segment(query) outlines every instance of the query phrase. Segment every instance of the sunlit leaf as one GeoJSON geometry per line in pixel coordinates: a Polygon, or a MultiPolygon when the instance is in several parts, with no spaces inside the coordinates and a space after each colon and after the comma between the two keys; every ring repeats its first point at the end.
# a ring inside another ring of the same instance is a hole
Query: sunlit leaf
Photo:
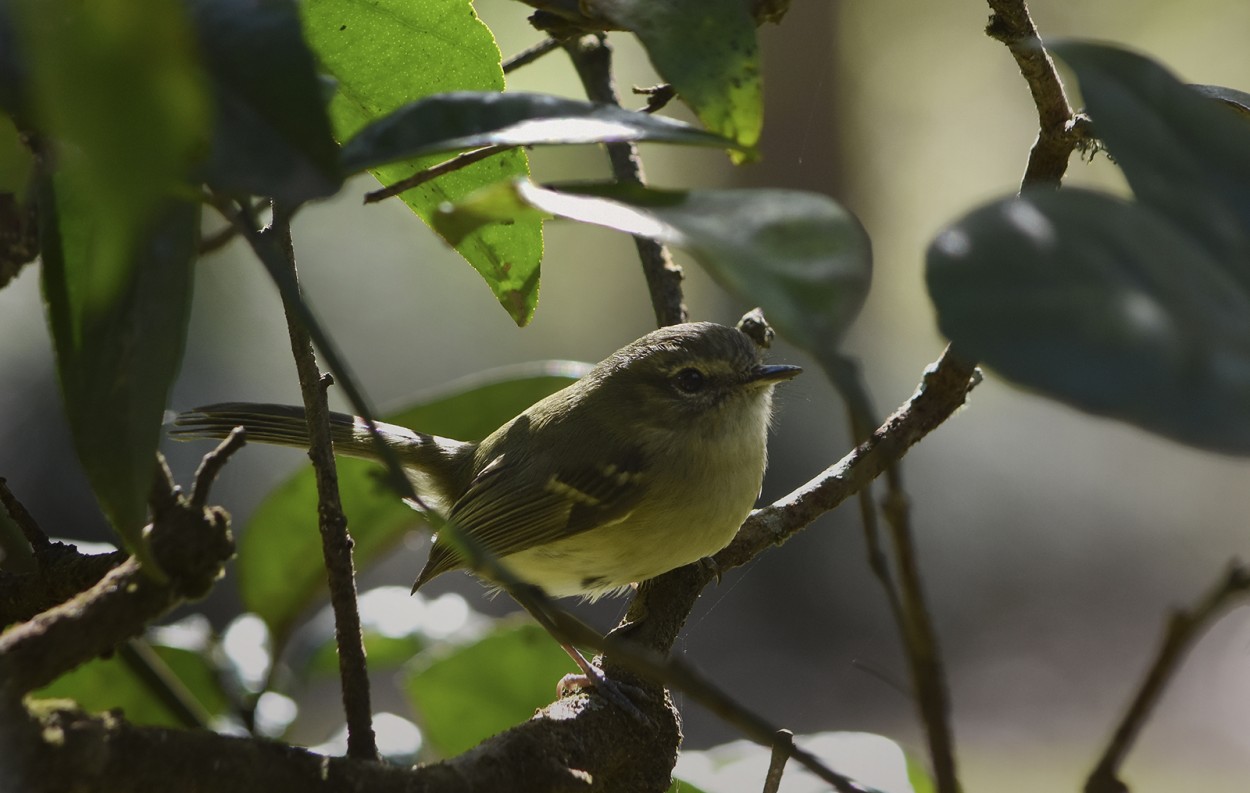
{"type": "Polygon", "coordinates": [[[414,660],[410,673],[404,681],[404,689],[418,715],[428,745],[443,757],[456,755],[476,745],[486,738],[532,717],[536,709],[550,703],[555,698],[555,687],[563,676],[575,671],[572,661],[547,633],[532,623],[501,623],[495,631],[472,643],[454,647],[444,646],[432,648],[414,660]]]}
{"type": "Polygon", "coordinates": [[[862,306],[871,280],[870,241],[856,218],[829,198],[815,193],[785,190],[715,190],[667,191],[611,185],[570,184],[555,190],[524,182],[495,185],[444,211],[436,221],[448,237],[465,233],[481,223],[511,217],[562,217],[651,238],[685,249],[717,280],[743,300],[762,306],[770,322],[792,342],[819,355],[832,351],[862,306]]]}
{"type": "Polygon", "coordinates": [[[420,99],[364,127],[343,148],[343,163],[352,172],[426,154],[462,150],[491,145],[518,146],[643,141],[705,146],[739,148],[733,141],[667,118],[646,113],[543,94],[479,92],[457,92],[420,99]]]}
{"type": "MultiPolygon", "coordinates": [[[[611,20],[615,26],[635,32],[660,76],[674,86],[680,96],[708,128],[749,148],[757,144],[763,120],[762,83],[755,25],[749,0],[670,0],[660,3],[643,0],[588,0],[586,6],[592,13],[611,20]]],[[[744,154],[734,153],[735,159],[742,159],[744,154]]]]}
{"type": "MultiPolygon", "coordinates": [[[[329,109],[338,140],[348,140],[365,126],[414,101],[433,94],[459,90],[500,91],[503,87],[500,53],[489,31],[478,19],[469,0],[375,0],[366,4],[349,0],[307,0],[300,5],[309,42],[323,66],[339,83],[329,109]]],[[[541,223],[488,226],[459,241],[455,247],[481,275],[510,316],[521,326],[529,321],[536,306],[542,248],[541,223]]],[[[459,199],[494,181],[524,176],[529,172],[525,155],[517,149],[452,172],[403,193],[400,198],[427,222],[441,202],[459,199]]],[[[383,184],[391,185],[441,161],[438,156],[429,156],[405,163],[382,166],[372,171],[383,184]]]]}
{"type": "MultiPolygon", "coordinates": [[[[138,725],[181,727],[186,726],[141,678],[139,674],[118,655],[105,659],[95,659],[66,674],[31,695],[37,698],[72,699],[88,712],[100,712],[120,708],[128,722],[138,725]]],[[[153,646],[152,650],[210,717],[227,713],[229,701],[222,689],[216,672],[204,653],[175,647],[153,646]]]]}

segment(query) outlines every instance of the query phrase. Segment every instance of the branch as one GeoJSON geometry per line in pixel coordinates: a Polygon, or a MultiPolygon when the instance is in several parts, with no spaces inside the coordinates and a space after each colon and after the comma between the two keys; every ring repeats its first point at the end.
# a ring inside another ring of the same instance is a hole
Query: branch
{"type": "Polygon", "coordinates": [[[547,37],[542,41],[507,60],[502,63],[502,70],[504,74],[508,74],[535,61],[560,47],[560,41],[551,37],[547,37]]]}
{"type": "MultiPolygon", "coordinates": [[[[642,264],[658,326],[662,326],[686,322],[687,316],[682,290],[684,275],[680,266],[673,262],[668,250],[658,242],[635,235],[634,240],[642,264]]],[[[565,47],[590,100],[599,103],[620,106],[611,74],[611,49],[602,36],[588,35],[566,43],[565,47]]],[[[643,186],[645,178],[637,147],[634,143],[621,142],[606,144],[613,175],[618,183],[643,186]]]]}
{"type": "MultiPolygon", "coordinates": [[[[363,637],[358,607],[351,539],[340,499],[334,453],[331,439],[326,388],[330,381],[322,378],[315,359],[311,337],[297,310],[284,296],[284,309],[304,405],[310,440],[309,455],[315,474],[318,497],[318,523],[327,575],[331,607],[334,617],[342,695],[348,733],[347,755],[360,759],[377,759],[377,751],[372,722],[371,700],[363,637]]],[[[290,279],[299,287],[288,214],[275,207],[273,224],[263,233],[276,237],[285,259],[290,279]]]]}
{"type": "Polygon", "coordinates": [[[1044,48],[1024,0],[987,0],[993,12],[985,33],[1007,46],[1028,86],[1038,112],[1039,134],[1031,150],[1021,187],[1044,186],[1058,187],[1066,171],[1068,161],[1073,150],[1090,139],[1091,128],[1087,117],[1073,113],[1051,58],[1044,48]]]}
{"type": "Polygon", "coordinates": [[[348,757],[329,757],[270,740],[131,725],[112,713],[95,716],[57,707],[63,703],[29,703],[29,712],[20,699],[0,693],[0,743],[6,750],[0,761],[6,787],[30,793],[59,793],[66,790],[106,790],[110,793],[149,793],[172,790],[194,793],[269,793],[292,790],[308,793],[445,791],[542,790],[557,793],[598,790],[663,790],[668,788],[672,765],[654,752],[655,741],[675,745],[681,738],[674,717],[646,730],[615,708],[587,706],[585,697],[562,700],[521,725],[454,759],[413,768],[348,757]]]}
{"type": "Polygon", "coordinates": [[[95,585],[80,594],[0,633],[0,697],[17,698],[52,681],[62,674],[112,649],[122,640],[141,635],[147,624],[185,600],[201,598],[221,574],[234,549],[226,514],[217,508],[196,508],[175,489],[162,462],[158,470],[152,501],[153,521],[146,530],[154,556],[169,580],[159,583],[141,571],[138,560],[131,557],[105,574],[95,585]]]}
{"type": "Polygon", "coordinates": [[[1220,613],[1236,598],[1250,596],[1250,571],[1235,560],[1208,593],[1190,610],[1178,609],[1172,614],[1156,657],[1110,741],[1102,757],[1086,782],[1085,793],[1126,793],[1129,789],[1118,777],[1118,771],[1168,684],[1180,666],[1186,653],[1220,613]]]}

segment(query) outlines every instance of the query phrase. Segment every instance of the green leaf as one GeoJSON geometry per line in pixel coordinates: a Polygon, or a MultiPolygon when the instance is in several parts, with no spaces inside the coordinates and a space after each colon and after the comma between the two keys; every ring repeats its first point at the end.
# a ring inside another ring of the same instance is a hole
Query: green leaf
{"type": "MultiPolygon", "coordinates": [[[[591,3],[590,7],[619,27],[634,32],[642,43],[658,73],[675,88],[680,96],[710,130],[734,140],[749,150],[757,144],[763,121],[762,83],[755,24],[749,0],[670,0],[660,3],[649,0],[614,0],[610,2],[591,3]]],[[[747,154],[732,152],[735,162],[745,159],[747,154]]]]}
{"type": "Polygon", "coordinates": [[[1215,255],[1243,285],[1250,289],[1250,188],[1250,131],[1239,114],[1225,103],[1211,101],[1146,57],[1104,45],[1068,41],[1050,48],[1075,71],[1097,134],[1124,173],[1137,201],[1155,208],[1186,229],[1215,255]]]}
{"type": "Polygon", "coordinates": [[[98,220],[98,253],[112,260],[126,257],[165,196],[185,182],[192,158],[206,142],[209,110],[194,46],[182,4],[176,0],[98,0],[84,4],[75,0],[19,0],[15,5],[39,129],[81,154],[74,170],[75,187],[98,220]]]}
{"type": "MultiPolygon", "coordinates": [[[[908,761],[899,745],[884,736],[859,732],[826,732],[794,736],[794,743],[813,754],[829,768],[852,779],[867,793],[914,793],[910,780],[908,761]]],[[[744,740],[738,740],[701,751],[681,751],[673,775],[708,791],[738,790],[743,779],[764,780],[770,763],[772,749],[744,740]]],[[[791,759],[784,770],[783,788],[792,787],[797,790],[825,790],[829,786],[791,759]]],[[[674,789],[683,792],[688,789],[684,783],[674,789]]]]}
{"type": "Polygon", "coordinates": [[[564,675],[575,671],[572,662],[556,642],[539,627],[531,623],[501,622],[493,632],[473,643],[455,647],[442,646],[433,648],[415,659],[403,686],[420,720],[428,745],[443,757],[454,756],[475,746],[486,738],[532,717],[535,710],[553,701],[557,684],[564,675]]]}
{"type": "MultiPolygon", "coordinates": [[[[118,656],[95,659],[62,676],[31,695],[43,699],[72,699],[88,712],[100,712],[120,708],[131,724],[170,727],[185,726],[142,680],[139,675],[118,656]]],[[[222,689],[216,670],[208,661],[206,653],[182,648],[155,645],[151,647],[173,674],[196,699],[209,715],[221,715],[228,711],[229,701],[222,689]]]]}
{"type": "Polygon", "coordinates": [[[735,142],[662,116],[544,94],[479,92],[456,92],[432,96],[407,105],[362,128],[343,148],[343,165],[354,172],[421,155],[494,145],[517,146],[645,141],[704,146],[740,148],[735,142]]]}
{"type": "Polygon", "coordinates": [[[941,330],[964,355],[983,360],[1009,379],[1095,414],[1112,416],[1194,446],[1236,454],[1250,454],[1250,295],[1200,241],[1172,219],[1149,207],[1090,191],[1067,189],[1057,192],[1033,192],[975,210],[939,235],[928,251],[928,288],[938,311],[941,330]]]}
{"type": "Polygon", "coordinates": [[[1132,203],[1101,194],[1070,190],[1000,201],[968,214],[939,236],[928,252],[928,283],[944,331],[964,354],[983,359],[1010,379],[1092,413],[1114,417],[1199,448],[1235,454],[1250,454],[1250,215],[1250,130],[1236,110],[1178,81],[1162,67],[1141,56],[1104,45],[1068,42],[1052,48],[1076,72],[1096,131],[1125,174],[1136,200],[1132,203]]]}
{"type": "Polygon", "coordinates": [[[1250,116],[1250,93],[1222,86],[1208,85],[1190,85],[1191,88],[1207,98],[1217,100],[1226,104],[1244,116],[1250,116]]]}
{"type": "MultiPolygon", "coordinates": [[[[271,492],[253,514],[241,536],[238,571],[242,599],[247,609],[258,614],[270,626],[276,648],[281,648],[301,613],[311,602],[324,596],[326,586],[316,516],[316,489],[311,470],[303,470],[271,492]]],[[[452,385],[446,390],[384,419],[433,434],[465,440],[479,440],[538,400],[573,382],[587,371],[584,364],[547,362],[500,369],[452,385]]],[[[377,477],[378,467],[368,461],[341,458],[337,461],[340,492],[353,539],[356,565],[363,570],[403,536],[421,517],[406,505],[377,477]]]]}
{"type": "MultiPolygon", "coordinates": [[[[366,3],[347,0],[307,0],[301,4],[307,37],[325,69],[339,82],[329,109],[338,139],[348,140],[365,126],[418,99],[434,94],[458,90],[502,90],[503,78],[498,47],[467,0],[376,0],[366,3]]],[[[542,243],[540,222],[488,226],[456,243],[456,250],[477,270],[515,322],[524,326],[532,317],[537,300],[542,243]]],[[[427,223],[442,201],[455,201],[494,181],[528,175],[527,161],[522,151],[513,150],[452,172],[403,193],[400,198],[427,223]]],[[[424,157],[408,163],[382,166],[372,171],[384,185],[395,183],[437,163],[438,157],[424,157]]]]}
{"type": "Polygon", "coordinates": [[[141,536],[167,395],[180,363],[190,310],[193,265],[197,249],[200,212],[198,204],[172,203],[147,227],[135,248],[123,251],[111,247],[117,241],[104,229],[90,197],[67,186],[73,180],[61,177],[46,186],[40,200],[43,286],[63,397],[76,451],[103,509],[131,551],[142,552],[141,536]]]}
{"type": "Polygon", "coordinates": [[[320,81],[315,70],[313,57],[304,40],[298,9],[292,0],[187,0],[200,51],[210,76],[215,108],[215,126],[210,153],[201,175],[212,188],[229,194],[242,193],[273,197],[289,205],[334,194],[342,184],[337,147],[332,135],[320,81]]]}
{"type": "Polygon", "coordinates": [[[792,342],[819,355],[833,350],[863,304],[871,279],[870,240],[855,217],[827,197],[813,193],[784,190],[722,190],[664,191],[615,185],[567,184],[559,191],[524,182],[496,185],[443,212],[436,222],[449,237],[464,233],[479,223],[511,217],[552,215],[599,225],[673,244],[688,251],[715,279],[742,299],[762,306],[771,323],[792,342]]]}

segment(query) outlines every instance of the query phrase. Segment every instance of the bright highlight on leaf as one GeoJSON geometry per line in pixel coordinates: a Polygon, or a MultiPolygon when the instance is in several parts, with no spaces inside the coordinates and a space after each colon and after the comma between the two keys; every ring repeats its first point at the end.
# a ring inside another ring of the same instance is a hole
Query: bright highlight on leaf
{"type": "Polygon", "coordinates": [[[405,106],[364,127],[343,147],[343,167],[355,172],[399,160],[441,152],[457,151],[491,145],[516,146],[646,141],[740,149],[736,142],[671,119],[617,107],[541,94],[481,92],[456,92],[428,97],[405,106]]]}
{"type": "Polygon", "coordinates": [[[1031,192],[972,211],[938,236],[928,251],[927,278],[942,330],[964,355],[982,360],[1009,379],[1090,412],[1114,417],[1193,446],[1234,454],[1250,454],[1250,126],[1228,104],[1239,92],[1194,90],[1142,56],[1107,46],[1070,42],[1052,48],[1077,73],[1096,130],[1133,189],[1135,202],[1085,190],[1031,192]]]}
{"type": "Polygon", "coordinates": [[[573,663],[555,641],[540,627],[532,623],[500,622],[494,631],[475,641],[456,647],[436,647],[416,658],[403,686],[424,727],[426,741],[440,756],[449,757],[470,749],[486,738],[532,717],[535,710],[550,703],[555,685],[561,677],[574,671],[573,663]]]}
{"type": "Polygon", "coordinates": [[[456,206],[446,206],[434,222],[449,239],[470,232],[480,224],[512,218],[560,217],[598,225],[672,244],[689,252],[722,285],[745,301],[760,305],[777,330],[794,343],[820,356],[832,352],[861,308],[871,280],[870,240],[855,217],[825,196],[799,191],[777,190],[715,190],[665,191],[606,184],[564,185],[558,190],[521,182],[490,187],[456,206]]]}
{"type": "MultiPolygon", "coordinates": [[[[468,0],[373,0],[367,3],[350,0],[306,0],[300,4],[307,38],[324,68],[338,83],[329,110],[338,140],[348,140],[366,126],[415,101],[434,94],[460,90],[501,91],[504,83],[498,47],[468,0]]],[[[532,317],[537,301],[542,243],[540,223],[487,226],[454,246],[484,279],[498,300],[518,325],[525,325],[532,317]]],[[[441,202],[457,200],[497,180],[528,176],[525,153],[513,150],[447,174],[401,194],[401,199],[427,223],[441,202]]],[[[409,162],[378,166],[373,172],[384,185],[394,184],[438,163],[441,158],[428,155],[409,162]]]]}

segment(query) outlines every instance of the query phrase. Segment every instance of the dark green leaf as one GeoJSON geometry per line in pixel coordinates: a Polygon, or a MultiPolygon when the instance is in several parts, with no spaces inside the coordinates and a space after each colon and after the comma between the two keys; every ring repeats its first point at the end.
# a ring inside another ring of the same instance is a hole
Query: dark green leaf
{"type": "MultiPolygon", "coordinates": [[[[616,0],[610,3],[591,4],[595,11],[604,15],[617,26],[634,32],[641,41],[658,73],[674,86],[680,96],[710,130],[734,140],[749,149],[758,141],[763,119],[762,84],[755,25],[749,0],[669,0],[659,3],[648,0],[616,0]]],[[[734,152],[735,159],[743,159],[743,154],[734,152]]]]}
{"type": "Polygon", "coordinates": [[[14,2],[0,2],[0,109],[15,118],[30,119],[28,79],[29,75],[24,53],[20,51],[19,41],[22,39],[17,27],[18,21],[15,16],[14,2]]]}
{"type": "Polygon", "coordinates": [[[796,344],[820,355],[832,350],[861,308],[871,280],[870,240],[855,217],[827,197],[813,193],[783,190],[701,190],[682,192],[585,184],[564,186],[564,192],[519,182],[494,186],[445,211],[436,222],[449,237],[464,233],[479,223],[511,217],[552,215],[599,225],[673,244],[688,251],[713,277],[744,300],[760,305],[777,330],[796,344]]]}
{"type": "Polygon", "coordinates": [[[1213,102],[1174,77],[1161,66],[1141,56],[1109,46],[1068,41],[1050,48],[1076,72],[1086,104],[1098,135],[1125,174],[1137,200],[1164,213],[1189,231],[1200,243],[1206,246],[1237,280],[1250,290],[1250,145],[1250,133],[1243,118],[1224,103],[1213,102]]]}
{"type": "MultiPolygon", "coordinates": [[[[311,471],[301,471],[276,488],[258,507],[241,536],[238,568],[241,593],[246,607],[266,620],[274,636],[275,647],[281,648],[300,613],[315,599],[324,596],[325,582],[316,517],[316,489],[311,471]]],[[[586,371],[584,365],[550,362],[497,370],[451,386],[439,395],[385,418],[389,422],[460,440],[478,440],[535,402],[574,381],[586,371]]],[[[365,460],[339,459],[338,468],[340,491],[355,545],[354,550],[356,565],[363,570],[418,522],[419,515],[401,502],[376,474],[380,469],[365,460]]]]}
{"type": "Polygon", "coordinates": [[[740,148],[735,142],[668,118],[616,107],[542,94],[482,92],[456,92],[428,97],[405,106],[361,129],[343,148],[343,164],[348,170],[356,171],[427,154],[462,150],[491,145],[516,146],[601,143],[625,141],[646,141],[718,147],[740,148]]]}
{"type": "MultiPolygon", "coordinates": [[[[498,47],[467,0],[375,0],[366,4],[344,0],[307,0],[301,4],[308,39],[325,69],[338,81],[338,90],[329,108],[337,137],[346,141],[367,125],[414,101],[433,94],[459,90],[499,91],[504,87],[498,47]]],[[[514,321],[522,326],[529,321],[536,306],[542,245],[540,222],[488,226],[459,241],[455,248],[478,271],[514,321]]],[[[455,201],[492,182],[526,175],[529,169],[523,151],[513,150],[452,172],[403,193],[400,198],[427,222],[442,201],[455,201]]],[[[377,167],[373,172],[383,184],[393,184],[437,163],[440,158],[432,156],[405,163],[377,167]]]]}
{"type": "MultiPolygon", "coordinates": [[[[70,672],[32,695],[39,698],[72,699],[90,713],[120,708],[128,722],[138,725],[173,727],[185,726],[120,657],[116,655],[107,659],[96,659],[70,672]]],[[[221,687],[217,674],[204,653],[175,647],[153,646],[155,652],[179,681],[193,694],[209,715],[220,715],[227,712],[229,703],[221,687]]]]}
{"type": "Polygon", "coordinates": [[[972,212],[939,235],[927,253],[928,283],[941,328],[963,354],[984,361],[1010,379],[1091,412],[1116,417],[1189,444],[1229,453],[1250,454],[1250,297],[1219,260],[1181,225],[1150,207],[1087,191],[1069,189],[1057,192],[1031,192],[1016,200],[999,201],[972,212]]]}
{"type": "Polygon", "coordinates": [[[141,550],[140,532],[144,524],[166,398],[180,363],[190,309],[192,264],[196,255],[200,213],[198,204],[170,203],[132,248],[118,249],[116,237],[103,228],[89,197],[66,187],[70,179],[57,179],[55,189],[49,183],[40,201],[43,260],[43,286],[63,396],[76,450],[103,508],[131,551],[141,550]]]}
{"type": "Polygon", "coordinates": [[[575,671],[572,661],[547,633],[532,623],[513,624],[501,623],[496,630],[474,643],[456,647],[436,646],[414,660],[411,673],[404,682],[404,688],[419,717],[428,745],[441,756],[450,757],[467,750],[486,738],[532,717],[535,710],[553,701],[557,684],[564,675],[575,671]]]}
{"type": "Polygon", "coordinates": [[[332,136],[321,85],[314,68],[314,60],[305,42],[296,4],[288,0],[187,0],[204,62],[210,74],[216,106],[215,132],[203,177],[212,188],[228,193],[243,193],[273,197],[289,204],[334,194],[342,184],[337,147],[332,136]]]}
{"type": "Polygon", "coordinates": [[[1190,87],[1202,95],[1222,102],[1236,110],[1244,116],[1250,116],[1250,93],[1222,86],[1208,85],[1191,85],[1190,87]]]}

